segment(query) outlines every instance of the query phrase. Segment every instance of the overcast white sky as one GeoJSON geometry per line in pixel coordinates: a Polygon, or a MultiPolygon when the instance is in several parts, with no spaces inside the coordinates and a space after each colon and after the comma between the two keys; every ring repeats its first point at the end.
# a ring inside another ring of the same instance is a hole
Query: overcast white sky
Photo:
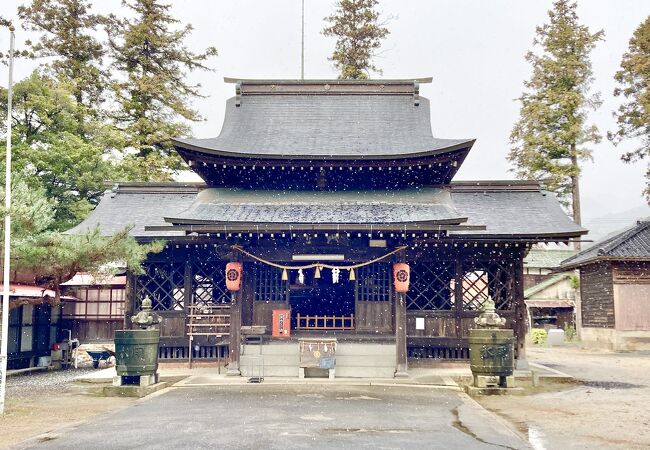
{"type": "MultiPolygon", "coordinates": [[[[530,69],[523,56],[531,46],[536,26],[545,22],[552,0],[380,0],[380,9],[385,17],[392,16],[389,35],[376,62],[386,78],[407,78],[433,76],[433,84],[421,85],[421,94],[431,100],[433,135],[446,138],[478,138],[456,179],[496,179],[513,178],[506,159],[509,133],[518,116],[519,104],[513,100],[521,94],[524,79],[528,78],[530,69]]],[[[249,78],[298,78],[300,74],[300,0],[241,0],[235,1],[173,0],[173,13],[184,23],[191,23],[195,30],[188,42],[189,48],[198,49],[212,44],[218,48],[220,54],[210,62],[215,72],[191,74],[190,79],[201,83],[207,98],[195,101],[195,106],[207,120],[193,125],[195,137],[216,137],[221,127],[226,99],[234,94],[234,86],[223,82],[223,76],[249,78]]],[[[600,43],[592,55],[595,79],[594,90],[602,93],[604,104],[590,118],[604,134],[616,126],[611,114],[618,104],[612,93],[614,86],[613,77],[633,31],[650,13],[650,0],[580,0],[579,7],[580,20],[594,31],[604,28],[606,40],[600,43]]],[[[606,139],[594,148],[594,161],[585,163],[582,179],[583,216],[587,219],[625,211],[645,204],[642,198],[644,164],[624,165],[619,158],[620,150],[632,147],[632,142],[616,150],[606,139]]],[[[334,41],[321,35],[324,17],[334,10],[334,0],[305,0],[305,78],[334,78],[336,74],[327,58],[333,49],[334,41]]],[[[25,1],[3,0],[0,15],[13,17],[16,7],[25,1]]],[[[120,0],[95,1],[102,11],[119,12],[120,0]]],[[[16,80],[26,76],[34,66],[21,60],[16,67],[16,80]]],[[[0,48],[8,48],[8,33],[1,32],[0,48]]],[[[0,69],[0,80],[6,86],[6,67],[0,69]]],[[[19,29],[18,42],[28,36],[19,29]]]]}

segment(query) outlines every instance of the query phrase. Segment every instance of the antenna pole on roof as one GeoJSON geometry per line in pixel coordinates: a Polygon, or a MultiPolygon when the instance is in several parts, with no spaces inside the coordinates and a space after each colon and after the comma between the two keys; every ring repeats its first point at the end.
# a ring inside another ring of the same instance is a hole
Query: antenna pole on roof
{"type": "Polygon", "coordinates": [[[302,5],[301,14],[301,80],[304,80],[304,0],[301,0],[301,7],[302,5]]]}

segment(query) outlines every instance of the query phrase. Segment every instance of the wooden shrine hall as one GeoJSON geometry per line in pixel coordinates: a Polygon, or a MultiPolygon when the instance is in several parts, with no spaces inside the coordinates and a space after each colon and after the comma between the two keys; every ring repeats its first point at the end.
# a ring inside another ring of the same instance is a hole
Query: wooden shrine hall
{"type": "Polygon", "coordinates": [[[523,362],[526,309],[523,292],[523,259],[531,245],[538,242],[567,242],[587,233],[566,216],[555,197],[530,181],[452,181],[475,141],[471,139],[442,139],[432,136],[429,100],[419,95],[419,84],[431,80],[225,80],[234,83],[236,95],[227,101],[223,128],[216,139],[174,139],[175,149],[205,183],[120,183],[107,193],[89,217],[70,232],[84,232],[99,226],[106,235],[132,224],[131,234],[141,242],[165,239],[165,251],[147,258],[144,276],[128,275],[125,317],[129,317],[147,295],[163,319],[160,359],[227,360],[229,373],[249,375],[257,363],[267,375],[297,376],[302,373],[303,350],[317,348],[335,357],[325,362],[336,367],[336,376],[399,376],[407,371],[409,360],[468,360],[468,330],[489,297],[517,336],[517,358],[523,362]]]}

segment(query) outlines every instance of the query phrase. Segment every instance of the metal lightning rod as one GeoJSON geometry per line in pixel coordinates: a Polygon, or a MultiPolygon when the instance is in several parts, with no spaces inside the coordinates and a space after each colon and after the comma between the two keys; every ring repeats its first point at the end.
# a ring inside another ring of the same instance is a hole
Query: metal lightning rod
{"type": "Polygon", "coordinates": [[[2,330],[0,350],[0,369],[1,373],[0,384],[0,415],[4,415],[4,410],[6,393],[8,350],[9,306],[10,286],[9,287],[10,275],[10,256],[11,222],[10,212],[11,200],[11,125],[13,70],[14,50],[15,40],[14,27],[10,25],[10,39],[8,87],[7,114],[6,159],[5,198],[4,235],[3,287],[2,292],[2,330]]]}
{"type": "Polygon", "coordinates": [[[301,80],[304,80],[304,0],[302,0],[301,3],[302,8],[301,21],[301,80]]]}

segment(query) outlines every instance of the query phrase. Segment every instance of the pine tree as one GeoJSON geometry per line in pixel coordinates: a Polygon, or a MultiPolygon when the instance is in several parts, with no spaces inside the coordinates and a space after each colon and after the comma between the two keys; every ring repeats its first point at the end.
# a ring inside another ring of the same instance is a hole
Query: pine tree
{"type": "MultiPolygon", "coordinates": [[[[614,95],[624,97],[625,101],[614,114],[617,121],[618,129],[614,132],[607,133],[609,138],[616,146],[626,139],[640,139],[640,144],[636,149],[623,153],[622,158],[625,162],[633,162],[650,157],[650,15],[644,22],[636,29],[629,43],[628,51],[622,57],[621,68],[615,75],[615,79],[618,84],[614,91],[614,95]]],[[[650,203],[650,164],[648,164],[646,175],[646,187],[645,192],[646,198],[650,203]]]]}
{"type": "Polygon", "coordinates": [[[336,3],[336,12],[324,20],[330,24],[321,32],[326,36],[333,36],[337,38],[334,51],[329,60],[333,62],[335,67],[339,72],[339,79],[367,79],[371,72],[382,73],[373,63],[373,59],[376,55],[376,51],[380,48],[381,42],[389,33],[388,29],[379,22],[379,14],[375,9],[379,0],[341,0],[336,3]]]}
{"type": "Polygon", "coordinates": [[[128,19],[112,18],[109,36],[110,53],[114,61],[113,68],[120,77],[113,86],[120,107],[113,117],[118,125],[126,134],[126,146],[132,148],[133,152],[125,156],[124,174],[127,178],[136,179],[162,180],[171,178],[171,171],[181,168],[181,160],[171,150],[170,138],[189,134],[188,121],[197,121],[202,118],[189,104],[191,100],[200,96],[199,86],[186,83],[187,71],[210,70],[204,63],[208,58],[217,54],[215,47],[209,47],[200,53],[191,52],[183,43],[192,30],[191,24],[174,30],[179,22],[169,12],[171,5],[162,3],[158,0],[133,0],[122,4],[132,11],[135,17],[128,19]]]}
{"type": "Polygon", "coordinates": [[[29,6],[19,6],[18,14],[26,30],[38,32],[40,36],[35,42],[27,41],[35,58],[54,58],[49,67],[58,79],[70,85],[77,104],[84,107],[77,108],[78,119],[82,128],[86,113],[96,118],[99,114],[99,106],[103,98],[103,93],[106,86],[106,73],[101,63],[106,52],[105,46],[97,37],[97,29],[106,23],[106,17],[90,12],[91,6],[89,0],[33,0],[29,6]]]}
{"type": "Polygon", "coordinates": [[[601,103],[598,95],[588,93],[592,80],[592,70],[589,54],[599,40],[603,39],[603,31],[591,33],[588,27],[580,24],[576,11],[576,3],[569,0],[557,0],[549,12],[550,23],[537,27],[534,45],[540,46],[542,51],[539,55],[531,51],[526,54],[526,60],[531,63],[533,71],[530,80],[524,83],[526,90],[519,99],[521,103],[520,116],[511,133],[510,142],[512,146],[508,158],[515,166],[514,170],[519,178],[530,178],[543,181],[546,188],[556,194],[564,205],[570,207],[575,222],[581,224],[579,184],[580,170],[579,162],[591,158],[591,151],[586,144],[599,142],[601,138],[596,127],[586,124],[588,110],[597,108],[601,103]]]}
{"type": "Polygon", "coordinates": [[[54,303],[58,304],[60,300],[60,285],[71,278],[78,272],[88,272],[99,277],[109,275],[110,263],[121,262],[132,272],[139,275],[143,272],[141,264],[149,253],[158,253],[164,249],[164,241],[156,241],[145,244],[139,244],[134,238],[129,235],[130,228],[125,228],[111,236],[103,236],[98,228],[84,234],[65,234],[57,232],[46,232],[35,235],[18,243],[14,248],[15,269],[20,270],[29,270],[39,274],[40,278],[48,281],[49,287],[55,291],[54,303]]]}

